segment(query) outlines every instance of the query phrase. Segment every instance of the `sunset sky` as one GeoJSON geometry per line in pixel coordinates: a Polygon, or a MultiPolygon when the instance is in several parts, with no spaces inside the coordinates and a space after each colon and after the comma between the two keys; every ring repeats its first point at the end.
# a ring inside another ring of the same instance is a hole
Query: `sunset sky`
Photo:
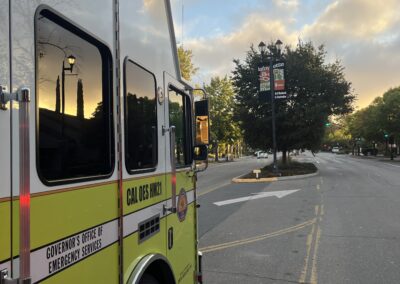
{"type": "Polygon", "coordinates": [[[356,107],[361,108],[367,106],[374,98],[383,94],[388,88],[400,86],[400,0],[387,0],[381,1],[369,0],[208,0],[173,0],[172,5],[177,41],[187,49],[191,49],[194,55],[193,63],[200,68],[198,74],[192,79],[196,83],[209,83],[211,76],[230,76],[234,66],[232,59],[244,59],[246,52],[251,44],[257,46],[260,41],[269,42],[281,39],[285,44],[295,46],[299,39],[306,41],[311,40],[316,45],[325,44],[327,53],[327,63],[339,58],[345,68],[346,79],[353,84],[354,92],[357,96],[356,107]],[[182,4],[184,12],[182,20],[182,4]]]}

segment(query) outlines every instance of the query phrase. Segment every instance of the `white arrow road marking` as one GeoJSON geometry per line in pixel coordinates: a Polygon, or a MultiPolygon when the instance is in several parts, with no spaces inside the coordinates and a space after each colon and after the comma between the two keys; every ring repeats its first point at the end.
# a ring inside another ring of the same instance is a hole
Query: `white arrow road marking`
{"type": "Polygon", "coordinates": [[[221,206],[236,203],[263,198],[268,197],[274,196],[278,198],[281,198],[298,191],[301,189],[294,189],[296,190],[292,190],[276,191],[266,192],[254,193],[254,194],[250,196],[232,199],[217,202],[213,203],[218,206],[221,206]]]}

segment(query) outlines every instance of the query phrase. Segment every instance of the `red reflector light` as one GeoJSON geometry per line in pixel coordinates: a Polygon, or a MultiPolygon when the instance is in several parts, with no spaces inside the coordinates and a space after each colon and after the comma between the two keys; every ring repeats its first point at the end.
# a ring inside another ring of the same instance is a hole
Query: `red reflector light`
{"type": "Polygon", "coordinates": [[[30,195],[28,194],[24,194],[26,195],[20,195],[20,202],[23,207],[29,207],[30,203],[30,195]]]}
{"type": "Polygon", "coordinates": [[[175,184],[176,184],[176,176],[172,176],[172,183],[175,184]]]}

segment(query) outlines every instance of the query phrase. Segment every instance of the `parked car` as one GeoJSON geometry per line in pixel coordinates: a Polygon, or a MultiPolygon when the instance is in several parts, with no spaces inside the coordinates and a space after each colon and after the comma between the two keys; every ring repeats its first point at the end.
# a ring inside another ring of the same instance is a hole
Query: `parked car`
{"type": "Polygon", "coordinates": [[[264,158],[268,158],[268,153],[266,152],[262,152],[260,151],[257,155],[257,159],[264,158]]]}
{"type": "Polygon", "coordinates": [[[362,151],[361,151],[364,156],[368,156],[372,155],[376,156],[378,153],[378,149],[374,148],[363,148],[362,151]]]}
{"type": "Polygon", "coordinates": [[[333,147],[332,149],[332,153],[339,153],[340,149],[339,147],[333,147]]]}

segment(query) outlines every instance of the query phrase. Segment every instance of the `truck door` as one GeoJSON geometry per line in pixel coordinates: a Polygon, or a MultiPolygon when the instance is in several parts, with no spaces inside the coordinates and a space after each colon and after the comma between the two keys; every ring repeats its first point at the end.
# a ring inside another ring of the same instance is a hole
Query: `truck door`
{"type": "MultiPolygon", "coordinates": [[[[113,90],[113,41],[114,22],[113,2],[108,0],[93,1],[89,0],[68,1],[45,0],[41,1],[22,0],[18,1],[0,1],[1,66],[3,66],[3,42],[11,41],[10,52],[10,69],[11,93],[25,88],[30,90],[29,123],[21,123],[21,103],[15,102],[7,113],[11,116],[12,148],[12,228],[13,236],[11,249],[4,250],[2,244],[4,235],[0,235],[0,258],[4,252],[12,251],[13,264],[11,277],[15,279],[29,277],[32,283],[117,283],[119,275],[118,266],[118,225],[117,172],[115,168],[114,117],[113,90]],[[10,39],[3,36],[3,11],[10,11],[10,39]],[[25,151],[20,150],[21,137],[20,128],[29,129],[29,144],[25,151]],[[23,194],[24,184],[19,181],[24,175],[29,182],[30,193],[23,194]],[[21,208],[30,208],[28,218],[23,218],[21,208]],[[11,3],[9,9],[3,9],[3,3],[11,3]],[[19,162],[25,157],[30,158],[26,163],[19,162]],[[20,228],[30,228],[26,235],[20,228]],[[20,246],[20,239],[29,241],[20,246]],[[29,170],[29,175],[23,174],[29,170]]],[[[10,173],[3,172],[10,167],[5,155],[6,151],[1,152],[0,188],[1,195],[10,173]]],[[[4,140],[10,130],[2,131],[7,124],[2,121],[5,114],[0,111],[1,141],[6,149],[4,140]]],[[[1,234],[9,227],[0,219],[1,234]]],[[[0,67],[0,75],[5,73],[0,67]]],[[[5,215],[0,211],[1,218],[5,215]]]]}
{"type": "MultiPolygon", "coordinates": [[[[11,195],[10,172],[11,167],[10,162],[10,147],[11,143],[10,130],[10,103],[0,105],[0,144],[3,150],[0,153],[0,238],[0,271],[7,269],[10,272],[11,240],[11,233],[10,229],[11,215],[11,203],[10,199],[11,195]]],[[[10,79],[9,72],[10,68],[9,45],[9,1],[1,1],[0,8],[0,24],[2,27],[0,30],[0,85],[1,87],[0,92],[9,90],[10,86],[10,79]]]]}
{"type": "Polygon", "coordinates": [[[195,179],[192,166],[193,132],[193,115],[192,98],[190,94],[185,90],[185,86],[168,74],[166,72],[164,76],[165,81],[166,99],[166,121],[169,122],[170,131],[170,135],[174,135],[170,127],[175,126],[175,137],[167,142],[168,147],[167,152],[170,158],[166,159],[168,162],[171,174],[167,174],[168,198],[171,198],[172,207],[176,206],[176,213],[172,213],[168,216],[167,223],[167,237],[168,249],[167,254],[175,273],[175,278],[178,283],[192,283],[196,266],[196,231],[194,179],[195,179]],[[175,204],[173,203],[174,195],[175,191],[175,204]],[[174,139],[175,145],[170,144],[174,139]],[[173,188],[175,182],[175,190],[173,188]],[[175,168],[173,164],[175,161],[175,168]]]}

